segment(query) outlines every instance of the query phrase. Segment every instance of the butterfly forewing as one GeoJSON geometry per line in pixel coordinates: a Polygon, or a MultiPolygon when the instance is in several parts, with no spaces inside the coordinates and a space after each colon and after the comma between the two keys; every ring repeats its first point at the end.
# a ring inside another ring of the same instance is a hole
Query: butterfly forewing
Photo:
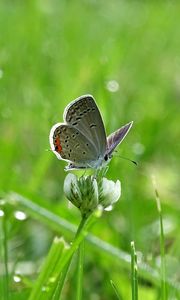
{"type": "Polygon", "coordinates": [[[93,161],[97,159],[95,155],[94,154],[95,150],[94,147],[90,141],[77,129],[69,125],[65,124],[58,125],[53,132],[52,140],[53,138],[54,151],[56,152],[57,156],[59,155],[61,159],[67,160],[77,164],[77,165],[84,166],[88,167],[88,164],[93,161]]]}
{"type": "Polygon", "coordinates": [[[74,101],[69,104],[64,113],[64,121],[81,132],[94,147],[93,155],[95,156],[94,159],[104,155],[106,150],[106,137],[104,125],[98,108],[95,102],[93,97],[90,95],[86,95],[80,97],[74,101]]]}
{"type": "Polygon", "coordinates": [[[106,154],[111,155],[114,150],[117,146],[118,145],[120,144],[125,137],[129,131],[133,123],[134,122],[130,122],[111,134],[107,137],[107,149],[106,154]]]}

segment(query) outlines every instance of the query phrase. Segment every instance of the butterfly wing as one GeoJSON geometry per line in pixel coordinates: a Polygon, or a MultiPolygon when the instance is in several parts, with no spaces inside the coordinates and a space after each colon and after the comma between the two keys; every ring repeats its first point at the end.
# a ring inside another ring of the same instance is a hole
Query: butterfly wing
{"type": "Polygon", "coordinates": [[[52,128],[50,132],[50,142],[51,148],[59,159],[65,160],[71,162],[74,167],[75,164],[77,168],[85,168],[91,166],[92,162],[96,159],[95,154],[95,149],[93,144],[77,129],[67,124],[57,123],[52,128]]]}
{"type": "Polygon", "coordinates": [[[64,115],[64,121],[76,129],[85,136],[90,143],[94,146],[94,155],[95,155],[94,159],[98,159],[99,157],[103,157],[105,153],[107,144],[105,130],[101,115],[93,97],[90,95],[85,95],[78,98],[69,104],[65,110],[64,115]]]}
{"type": "Polygon", "coordinates": [[[125,125],[107,137],[107,148],[106,153],[108,156],[111,155],[114,150],[122,141],[128,133],[131,127],[132,127],[133,121],[125,125]]]}

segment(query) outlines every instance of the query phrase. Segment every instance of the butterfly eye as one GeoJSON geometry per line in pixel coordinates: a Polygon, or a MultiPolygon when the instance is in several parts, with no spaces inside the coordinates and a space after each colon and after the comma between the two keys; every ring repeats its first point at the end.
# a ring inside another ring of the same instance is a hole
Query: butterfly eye
{"type": "Polygon", "coordinates": [[[108,160],[108,156],[107,153],[104,157],[104,160],[107,161],[108,160]]]}

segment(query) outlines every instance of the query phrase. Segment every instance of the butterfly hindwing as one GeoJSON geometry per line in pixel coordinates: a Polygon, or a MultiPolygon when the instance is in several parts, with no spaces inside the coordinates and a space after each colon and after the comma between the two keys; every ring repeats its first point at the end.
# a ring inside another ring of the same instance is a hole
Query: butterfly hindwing
{"type": "Polygon", "coordinates": [[[93,161],[97,159],[95,152],[94,146],[92,144],[79,130],[71,126],[66,124],[62,124],[59,123],[53,126],[55,127],[52,130],[51,141],[50,141],[52,145],[53,142],[55,153],[59,159],[61,159],[69,161],[78,164],[76,165],[84,166],[84,165],[88,166],[88,163],[93,161]]]}
{"type": "Polygon", "coordinates": [[[119,129],[111,134],[107,137],[107,149],[106,153],[108,156],[111,155],[115,148],[120,144],[127,134],[132,126],[133,122],[131,122],[123,126],[119,129]]]}

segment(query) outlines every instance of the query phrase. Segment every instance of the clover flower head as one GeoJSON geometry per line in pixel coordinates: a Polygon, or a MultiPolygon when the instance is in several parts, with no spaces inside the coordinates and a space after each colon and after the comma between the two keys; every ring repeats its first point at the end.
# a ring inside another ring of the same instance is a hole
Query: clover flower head
{"type": "Polygon", "coordinates": [[[111,210],[113,206],[118,200],[121,194],[121,187],[119,179],[115,182],[104,177],[96,176],[98,177],[92,176],[94,175],[88,176],[83,176],[79,178],[75,175],[70,173],[66,177],[64,183],[64,191],[65,195],[70,202],[78,208],[83,216],[89,216],[100,204],[104,210],[111,210]]]}

